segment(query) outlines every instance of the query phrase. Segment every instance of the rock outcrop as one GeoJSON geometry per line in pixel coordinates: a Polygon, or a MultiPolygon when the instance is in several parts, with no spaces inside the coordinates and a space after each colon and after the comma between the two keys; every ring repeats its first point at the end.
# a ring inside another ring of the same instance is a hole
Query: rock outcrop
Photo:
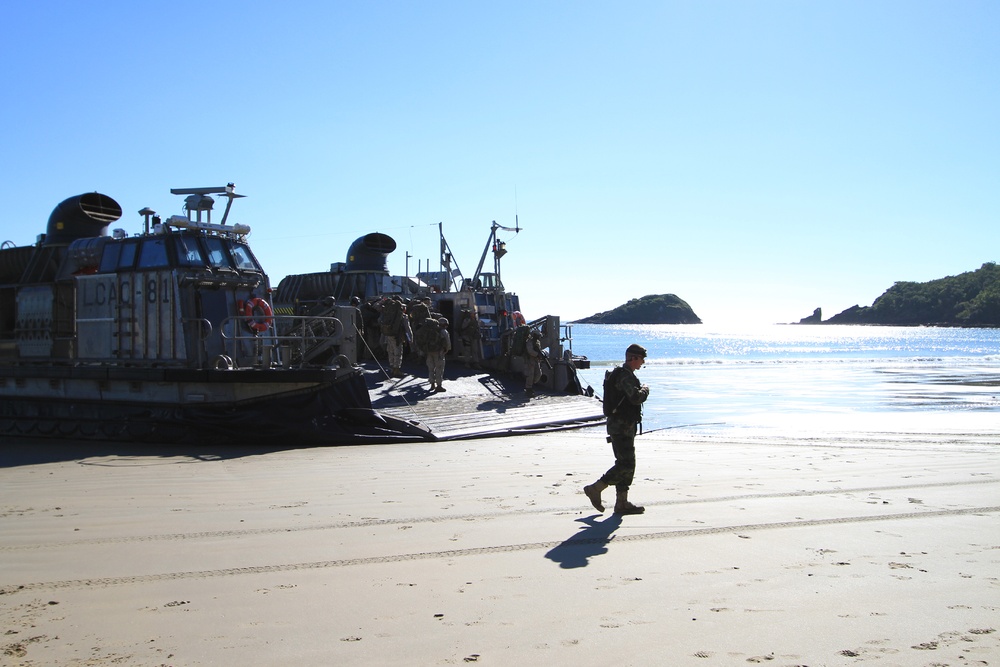
{"type": "Polygon", "coordinates": [[[822,308],[816,308],[811,316],[800,319],[799,324],[818,324],[822,323],[822,308]]]}
{"type": "Polygon", "coordinates": [[[595,314],[575,322],[579,323],[614,324],[702,324],[701,320],[684,300],[673,294],[664,294],[660,295],[648,295],[638,299],[633,299],[622,305],[611,310],[595,314]]]}
{"type": "Polygon", "coordinates": [[[871,325],[1000,327],[1000,266],[989,261],[977,270],[926,282],[897,282],[874,301],[871,306],[855,305],[829,318],[822,324],[866,324],[871,325]]]}

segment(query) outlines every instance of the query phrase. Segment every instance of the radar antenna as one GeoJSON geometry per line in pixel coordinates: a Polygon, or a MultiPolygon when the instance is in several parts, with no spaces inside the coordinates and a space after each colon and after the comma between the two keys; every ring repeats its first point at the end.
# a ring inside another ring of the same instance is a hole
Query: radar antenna
{"type": "Polygon", "coordinates": [[[206,222],[211,223],[211,212],[214,202],[210,195],[220,195],[228,199],[221,223],[225,226],[234,199],[246,197],[236,193],[234,184],[230,183],[223,187],[179,188],[171,188],[170,193],[180,195],[189,195],[185,200],[185,207],[189,213],[196,210],[197,222],[202,222],[201,217],[202,210],[206,212],[206,222]]]}

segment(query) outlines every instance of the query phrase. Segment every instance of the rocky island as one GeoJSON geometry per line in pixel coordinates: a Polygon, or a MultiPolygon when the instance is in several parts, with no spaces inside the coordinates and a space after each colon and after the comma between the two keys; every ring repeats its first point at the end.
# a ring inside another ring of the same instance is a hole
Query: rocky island
{"type": "Polygon", "coordinates": [[[874,301],[871,306],[853,306],[825,320],[821,320],[821,311],[818,307],[811,316],[801,319],[799,324],[855,324],[912,326],[1000,327],[1000,267],[990,261],[977,270],[926,282],[897,282],[874,301]]]}
{"type": "Polygon", "coordinates": [[[611,324],[702,324],[701,320],[684,300],[673,294],[663,294],[659,295],[648,295],[641,298],[631,300],[626,303],[611,310],[595,314],[576,321],[576,323],[611,324]]]}

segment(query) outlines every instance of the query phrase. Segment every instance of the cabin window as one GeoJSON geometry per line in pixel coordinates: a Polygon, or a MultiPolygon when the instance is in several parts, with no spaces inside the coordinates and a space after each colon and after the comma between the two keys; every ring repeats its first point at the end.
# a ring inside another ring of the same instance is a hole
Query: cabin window
{"type": "Polygon", "coordinates": [[[105,246],[99,270],[102,273],[107,273],[114,272],[117,268],[122,248],[122,244],[118,243],[112,243],[105,246]]]}
{"type": "Polygon", "coordinates": [[[192,237],[178,236],[174,236],[175,246],[179,266],[200,267],[204,267],[206,264],[205,260],[196,238],[192,237]]]}
{"type": "Polygon", "coordinates": [[[118,264],[118,269],[131,269],[134,265],[138,247],[138,242],[132,242],[123,245],[120,258],[118,264]]]}
{"type": "Polygon", "coordinates": [[[233,267],[223,243],[221,239],[214,237],[209,237],[205,239],[208,250],[208,261],[209,265],[215,268],[227,268],[232,269],[233,267]]]}
{"type": "Polygon", "coordinates": [[[169,266],[166,247],[166,239],[162,238],[155,239],[147,238],[143,243],[138,268],[143,269],[160,268],[169,266]]]}
{"type": "Polygon", "coordinates": [[[246,247],[241,245],[232,245],[230,248],[238,269],[243,270],[257,271],[261,270],[257,266],[246,247]]]}
{"type": "Polygon", "coordinates": [[[99,270],[102,273],[111,273],[122,270],[131,270],[134,264],[137,247],[137,241],[127,241],[119,243],[108,243],[105,245],[99,270]]]}

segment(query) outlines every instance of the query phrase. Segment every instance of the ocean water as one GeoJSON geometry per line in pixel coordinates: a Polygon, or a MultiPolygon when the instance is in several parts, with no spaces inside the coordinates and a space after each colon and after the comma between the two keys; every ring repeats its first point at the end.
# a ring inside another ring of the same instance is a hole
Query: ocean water
{"type": "Polygon", "coordinates": [[[743,329],[712,328],[705,325],[573,325],[571,330],[573,352],[591,359],[591,369],[580,371],[581,378],[601,396],[604,373],[623,361],[625,348],[635,341],[648,349],[648,358],[636,376],[652,390],[644,411],[644,430],[698,424],[737,424],[751,422],[765,415],[822,415],[846,420],[872,413],[961,412],[1000,412],[1000,330],[990,329],[777,325],[743,329]]]}

